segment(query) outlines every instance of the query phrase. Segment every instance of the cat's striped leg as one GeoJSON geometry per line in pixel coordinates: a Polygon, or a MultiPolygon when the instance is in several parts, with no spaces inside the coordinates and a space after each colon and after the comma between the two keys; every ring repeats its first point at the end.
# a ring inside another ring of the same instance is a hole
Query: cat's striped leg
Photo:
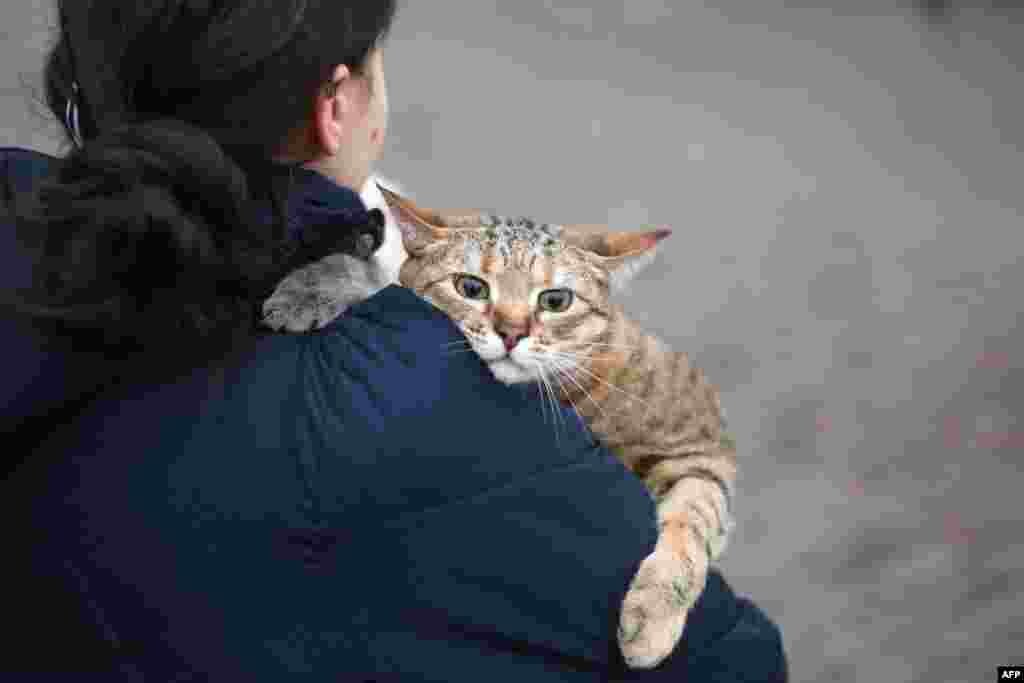
{"type": "Polygon", "coordinates": [[[655,549],[641,564],[623,601],[618,638],[625,661],[632,668],[653,668],[670,654],[681,638],[688,613],[704,589],[709,563],[723,552],[732,525],[729,508],[732,467],[722,465],[726,461],[709,453],[682,458],[661,460],[644,478],[657,491],[659,535],[655,549]]]}
{"type": "Polygon", "coordinates": [[[721,556],[727,545],[729,536],[734,526],[732,511],[736,474],[735,450],[730,438],[723,434],[718,447],[705,452],[662,460],[648,471],[644,479],[657,501],[659,529],[668,524],[675,526],[691,526],[701,536],[710,560],[714,560],[721,556]]]}

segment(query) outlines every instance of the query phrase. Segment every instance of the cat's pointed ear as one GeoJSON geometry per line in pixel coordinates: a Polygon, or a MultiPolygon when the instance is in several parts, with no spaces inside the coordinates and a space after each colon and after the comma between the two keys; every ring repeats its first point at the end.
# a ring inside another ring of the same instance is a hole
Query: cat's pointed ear
{"type": "Polygon", "coordinates": [[[657,253],[659,243],[673,233],[669,228],[663,227],[641,232],[615,232],[601,231],[601,226],[591,225],[568,225],[563,227],[560,240],[589,252],[595,256],[594,261],[609,273],[612,292],[622,292],[636,274],[653,261],[657,253]]]}
{"type": "Polygon", "coordinates": [[[465,209],[429,209],[418,206],[410,199],[378,183],[377,186],[390,207],[400,203],[409,208],[423,220],[436,227],[453,228],[467,227],[472,228],[482,226],[485,213],[479,210],[465,209]]]}
{"type": "Polygon", "coordinates": [[[412,255],[422,251],[427,245],[446,239],[449,235],[449,229],[445,227],[444,218],[436,212],[419,207],[413,202],[378,184],[380,190],[401,232],[404,245],[407,251],[412,255]]]}

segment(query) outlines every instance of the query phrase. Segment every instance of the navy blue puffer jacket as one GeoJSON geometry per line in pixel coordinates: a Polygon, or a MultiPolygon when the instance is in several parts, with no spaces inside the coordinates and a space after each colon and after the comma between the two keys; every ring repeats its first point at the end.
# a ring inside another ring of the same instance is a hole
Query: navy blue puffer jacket
{"type": "MultiPolygon", "coordinates": [[[[735,595],[716,570],[688,622],[684,645],[656,671],[627,672],[614,642],[617,610],[634,570],[655,544],[654,507],[642,485],[567,414],[558,440],[536,399],[495,381],[475,354],[444,354],[442,346],[462,336],[442,313],[404,288],[392,285],[318,333],[269,336],[222,372],[200,371],[172,384],[103,391],[88,359],[41,351],[16,323],[3,320],[3,424],[8,435],[31,435],[31,441],[6,440],[3,610],[8,624],[0,668],[2,680],[135,681],[308,682],[415,681],[446,683],[581,681],[785,681],[786,664],[777,627],[751,602],[735,595]]],[[[0,149],[0,197],[10,200],[45,174],[53,159],[24,150],[0,149]]],[[[29,274],[8,220],[0,224],[0,271],[6,288],[29,274]]],[[[304,192],[327,204],[359,209],[359,196],[318,176],[304,192]]]]}

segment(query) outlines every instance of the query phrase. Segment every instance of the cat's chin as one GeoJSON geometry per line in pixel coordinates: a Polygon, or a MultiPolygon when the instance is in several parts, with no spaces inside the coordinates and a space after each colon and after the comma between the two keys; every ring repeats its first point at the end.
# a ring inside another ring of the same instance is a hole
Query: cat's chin
{"type": "Polygon", "coordinates": [[[506,357],[490,362],[488,366],[492,373],[498,381],[508,385],[529,382],[533,381],[535,378],[531,370],[523,367],[507,356],[506,357]]]}

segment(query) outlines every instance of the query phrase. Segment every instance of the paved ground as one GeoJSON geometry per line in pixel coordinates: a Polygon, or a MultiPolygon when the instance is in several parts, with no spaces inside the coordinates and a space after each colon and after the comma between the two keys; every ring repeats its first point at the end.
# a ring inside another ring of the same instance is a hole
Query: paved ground
{"type": "MultiPolygon", "coordinates": [[[[810,2],[707,0],[711,8],[683,0],[549,0],[533,2],[406,3],[387,54],[394,117],[384,169],[427,204],[482,207],[554,221],[607,222],[626,229],[657,221],[677,228],[671,243],[627,299],[630,310],[679,348],[688,348],[719,383],[744,456],[742,525],[723,567],[737,589],[754,597],[783,626],[795,681],[988,681],[997,665],[1024,661],[1024,531],[1021,521],[1024,372],[1021,269],[1024,160],[1024,27],[1020,15],[971,12],[956,20],[957,37],[925,31],[892,1],[860,0],[841,11],[810,2]]],[[[54,151],[51,125],[31,115],[20,76],[32,80],[50,21],[45,0],[23,0],[0,8],[0,142],[54,151]]]]}

